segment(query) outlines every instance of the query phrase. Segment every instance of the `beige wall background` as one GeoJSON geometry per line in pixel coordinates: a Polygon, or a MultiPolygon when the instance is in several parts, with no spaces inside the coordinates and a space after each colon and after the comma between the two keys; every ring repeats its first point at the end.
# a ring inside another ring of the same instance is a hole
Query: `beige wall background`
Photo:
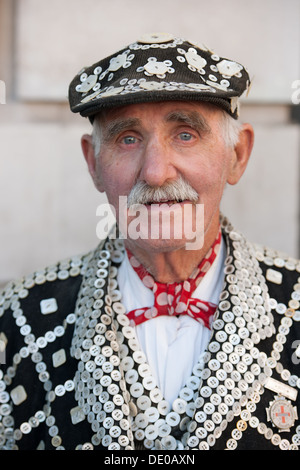
{"type": "Polygon", "coordinates": [[[299,257],[299,185],[300,125],[291,118],[295,81],[300,79],[300,0],[184,0],[109,0],[0,0],[0,80],[5,83],[5,104],[0,104],[0,284],[29,273],[72,255],[82,253],[97,245],[96,228],[96,207],[106,200],[93,188],[80,150],[80,136],[90,129],[88,121],[70,112],[67,103],[68,84],[80,69],[134,41],[146,32],[165,31],[204,43],[221,55],[242,62],[254,78],[250,96],[242,102],[241,119],[253,123],[256,133],[255,146],[248,169],[239,184],[226,190],[222,210],[252,240],[286,252],[295,257],[299,257]]]}

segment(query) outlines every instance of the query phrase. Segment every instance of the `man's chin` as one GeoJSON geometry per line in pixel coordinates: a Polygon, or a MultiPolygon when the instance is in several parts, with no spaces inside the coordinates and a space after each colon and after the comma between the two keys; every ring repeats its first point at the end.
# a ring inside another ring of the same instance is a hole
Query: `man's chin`
{"type": "Polygon", "coordinates": [[[125,241],[125,245],[128,245],[128,247],[134,247],[147,252],[148,253],[167,253],[180,250],[185,249],[187,243],[183,240],[173,239],[156,239],[154,240],[150,238],[147,239],[145,238],[132,239],[128,238],[125,241]]]}
{"type": "Polygon", "coordinates": [[[125,241],[125,246],[128,246],[129,249],[134,247],[144,251],[148,253],[169,253],[174,251],[185,250],[200,250],[203,246],[203,235],[199,235],[199,236],[192,240],[184,239],[176,239],[172,238],[166,239],[161,239],[141,238],[133,239],[127,238],[125,241]]]}

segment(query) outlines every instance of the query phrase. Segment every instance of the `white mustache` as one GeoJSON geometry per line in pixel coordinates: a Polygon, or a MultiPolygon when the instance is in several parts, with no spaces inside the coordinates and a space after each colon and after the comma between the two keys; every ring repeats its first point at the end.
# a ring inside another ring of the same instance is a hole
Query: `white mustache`
{"type": "Polygon", "coordinates": [[[188,200],[196,204],[198,200],[198,193],[194,190],[190,184],[181,177],[179,179],[169,183],[167,183],[163,186],[159,187],[154,187],[147,184],[146,182],[140,181],[133,187],[128,197],[127,203],[128,207],[135,204],[142,204],[157,203],[171,201],[181,202],[185,200],[188,200]]]}

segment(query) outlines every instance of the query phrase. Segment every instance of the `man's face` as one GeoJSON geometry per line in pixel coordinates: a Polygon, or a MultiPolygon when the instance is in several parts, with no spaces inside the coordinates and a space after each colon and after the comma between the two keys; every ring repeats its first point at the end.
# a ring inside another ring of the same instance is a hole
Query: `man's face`
{"type": "MultiPolygon", "coordinates": [[[[106,192],[109,203],[114,206],[118,218],[123,216],[119,196],[130,196],[131,191],[137,183],[143,182],[150,187],[162,188],[182,178],[196,192],[197,200],[191,203],[204,204],[204,234],[216,229],[219,219],[219,207],[226,181],[233,184],[238,181],[234,170],[236,165],[235,150],[225,145],[222,131],[223,115],[218,108],[201,103],[183,102],[163,102],[131,105],[109,110],[101,118],[100,122],[102,133],[100,153],[95,160],[94,180],[99,190],[106,192]]],[[[145,248],[157,250],[171,250],[183,247],[187,240],[174,238],[171,233],[169,240],[155,240],[150,237],[135,241],[145,248]]],[[[174,200],[167,202],[164,197],[160,202],[155,201],[157,207],[162,211],[169,211],[174,200]]],[[[181,211],[192,201],[186,199],[177,205],[181,211]]],[[[193,221],[193,229],[196,227],[196,210],[189,214],[193,221]]],[[[149,203],[145,206],[149,214],[153,204],[149,203]]],[[[132,216],[127,218],[127,225],[134,220],[132,216]]]]}

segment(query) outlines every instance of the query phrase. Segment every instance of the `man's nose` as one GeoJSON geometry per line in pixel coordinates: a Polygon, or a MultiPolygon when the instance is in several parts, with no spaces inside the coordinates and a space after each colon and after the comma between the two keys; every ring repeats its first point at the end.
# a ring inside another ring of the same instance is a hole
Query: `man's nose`
{"type": "Polygon", "coordinates": [[[140,181],[145,181],[149,185],[154,187],[157,186],[163,186],[167,182],[177,177],[177,172],[173,162],[171,149],[169,149],[166,143],[158,139],[156,139],[149,142],[145,148],[141,161],[141,167],[139,177],[140,181]]]}

